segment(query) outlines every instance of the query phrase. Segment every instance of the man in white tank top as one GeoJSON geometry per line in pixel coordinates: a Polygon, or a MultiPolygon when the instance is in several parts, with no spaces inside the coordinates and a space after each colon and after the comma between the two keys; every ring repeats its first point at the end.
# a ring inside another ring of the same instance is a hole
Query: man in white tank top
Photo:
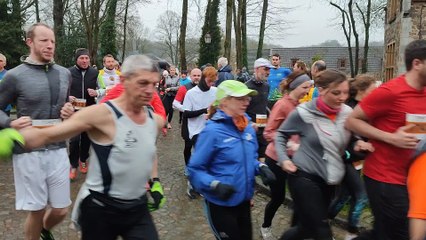
{"type": "Polygon", "coordinates": [[[125,239],[159,239],[149,211],[157,209],[165,202],[161,185],[158,178],[155,158],[156,148],[155,143],[157,135],[164,124],[164,120],[147,109],[159,79],[159,70],[156,62],[143,55],[134,55],[129,57],[124,61],[120,80],[125,89],[124,93],[115,100],[103,104],[90,106],[75,113],[68,119],[57,125],[48,128],[38,129],[31,127],[20,130],[25,140],[25,148],[32,149],[50,143],[70,138],[82,132],[87,132],[92,142],[88,174],[85,182],[82,186],[76,200],[72,217],[76,224],[82,231],[82,239],[115,239],[118,235],[125,239]],[[151,193],[154,203],[147,203],[145,184],[149,179],[151,183],[151,193]]]}

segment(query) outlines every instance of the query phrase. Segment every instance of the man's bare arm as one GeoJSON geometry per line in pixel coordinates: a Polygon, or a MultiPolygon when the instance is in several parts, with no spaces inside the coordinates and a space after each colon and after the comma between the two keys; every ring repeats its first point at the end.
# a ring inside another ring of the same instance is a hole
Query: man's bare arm
{"type": "Polygon", "coordinates": [[[410,240],[424,240],[426,236],[426,220],[422,219],[410,218],[409,220],[410,240]]]}
{"type": "Polygon", "coordinates": [[[368,118],[364,112],[358,104],[346,121],[345,127],[355,133],[368,138],[381,141],[401,148],[407,148],[412,149],[416,147],[418,140],[415,134],[408,133],[405,131],[414,126],[409,125],[401,127],[392,133],[386,132],[379,129],[373,126],[368,123],[368,118]]]}
{"type": "Polygon", "coordinates": [[[24,136],[25,142],[25,148],[31,149],[43,146],[47,144],[62,141],[70,138],[82,132],[90,130],[93,126],[95,116],[102,116],[94,113],[99,111],[99,105],[83,109],[79,111],[74,114],[66,121],[54,126],[46,128],[41,128],[41,129],[33,127],[24,128],[19,132],[24,136]]]}

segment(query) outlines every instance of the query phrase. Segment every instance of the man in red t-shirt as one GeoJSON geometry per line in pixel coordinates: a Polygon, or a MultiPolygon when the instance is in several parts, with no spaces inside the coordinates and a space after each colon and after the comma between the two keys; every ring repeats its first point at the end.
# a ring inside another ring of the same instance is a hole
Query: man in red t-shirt
{"type": "MultiPolygon", "coordinates": [[[[361,101],[347,120],[346,127],[355,133],[369,138],[374,147],[375,151],[367,156],[364,167],[364,179],[372,211],[375,218],[371,239],[384,240],[409,240],[407,212],[409,203],[406,183],[408,170],[413,152],[418,142],[416,135],[410,132],[414,125],[406,125],[407,114],[426,114],[426,66],[426,40],[416,40],[407,45],[405,52],[406,73],[382,85],[361,101]]],[[[365,239],[361,237],[357,239],[365,239]]]]}

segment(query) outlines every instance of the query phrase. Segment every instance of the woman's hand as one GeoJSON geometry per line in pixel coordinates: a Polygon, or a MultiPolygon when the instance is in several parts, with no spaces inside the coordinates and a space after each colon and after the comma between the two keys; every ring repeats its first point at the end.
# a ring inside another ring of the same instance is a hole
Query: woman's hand
{"type": "Polygon", "coordinates": [[[297,166],[295,165],[294,164],[291,160],[286,160],[282,162],[281,165],[282,170],[288,173],[293,173],[297,171],[297,166]]]}
{"type": "Polygon", "coordinates": [[[372,144],[368,142],[366,142],[362,140],[357,140],[354,146],[354,151],[361,152],[374,152],[375,149],[374,148],[372,144]]]}

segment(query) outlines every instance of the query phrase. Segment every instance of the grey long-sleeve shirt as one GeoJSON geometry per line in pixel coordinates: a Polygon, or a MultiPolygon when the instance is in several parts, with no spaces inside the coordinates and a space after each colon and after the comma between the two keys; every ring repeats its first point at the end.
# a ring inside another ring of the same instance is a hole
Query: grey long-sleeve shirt
{"type": "MultiPolygon", "coordinates": [[[[28,116],[34,119],[60,119],[60,110],[68,99],[71,80],[71,75],[68,69],[53,63],[45,64],[37,64],[28,58],[24,63],[8,71],[0,83],[0,109],[4,109],[9,104],[15,104],[17,111],[17,117],[28,116]]],[[[0,127],[10,127],[11,119],[2,111],[0,111],[0,127]]],[[[42,149],[56,149],[61,147],[65,147],[65,143],[63,142],[49,145],[42,149]]]]}
{"type": "Polygon", "coordinates": [[[300,135],[300,146],[293,156],[292,161],[298,168],[308,173],[321,177],[329,184],[338,184],[342,179],[345,172],[342,157],[349,142],[351,133],[344,128],[344,122],[352,110],[349,106],[343,105],[341,111],[338,113],[334,122],[328,118],[325,114],[318,110],[316,106],[316,100],[298,106],[281,125],[277,131],[275,142],[276,150],[279,162],[290,159],[287,154],[286,147],[288,141],[291,135],[300,135]]]}

